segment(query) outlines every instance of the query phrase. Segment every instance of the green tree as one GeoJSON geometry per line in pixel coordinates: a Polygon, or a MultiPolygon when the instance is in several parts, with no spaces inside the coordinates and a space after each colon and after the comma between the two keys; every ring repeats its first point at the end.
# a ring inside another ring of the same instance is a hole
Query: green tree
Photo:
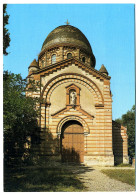
{"type": "Polygon", "coordinates": [[[135,105],[133,105],[132,109],[126,113],[127,114],[122,115],[121,119],[117,119],[116,122],[120,123],[122,125],[127,127],[128,143],[128,149],[129,155],[131,158],[135,156],[135,105]]]}
{"type": "Polygon", "coordinates": [[[29,137],[33,138],[31,139],[32,143],[38,141],[37,137],[38,135],[39,129],[37,121],[37,117],[39,116],[39,110],[36,110],[36,103],[40,100],[34,99],[30,97],[26,97],[25,93],[27,82],[26,80],[22,78],[20,74],[9,73],[8,71],[5,71],[3,75],[3,101],[4,109],[3,113],[4,119],[4,155],[5,163],[8,164],[12,162],[12,160],[16,160],[16,162],[21,161],[22,158],[26,150],[25,145],[25,144],[29,142],[29,137]]]}
{"type": "Polygon", "coordinates": [[[9,24],[8,19],[9,21],[9,15],[8,15],[6,10],[7,6],[7,4],[4,4],[3,7],[3,53],[4,55],[8,55],[8,52],[6,50],[10,45],[10,34],[7,28],[6,27],[7,24],[9,24]]]}

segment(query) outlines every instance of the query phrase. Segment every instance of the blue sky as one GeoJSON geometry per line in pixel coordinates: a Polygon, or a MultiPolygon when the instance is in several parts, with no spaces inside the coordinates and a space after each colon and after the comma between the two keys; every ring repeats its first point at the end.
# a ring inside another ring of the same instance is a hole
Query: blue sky
{"type": "Polygon", "coordinates": [[[98,71],[103,63],[108,71],[111,78],[111,89],[113,96],[113,119],[119,118],[123,114],[130,110],[135,102],[135,54],[134,31],[134,4],[8,4],[7,11],[10,15],[8,28],[10,33],[11,41],[10,46],[7,51],[11,53],[4,57],[4,70],[8,70],[15,73],[21,73],[24,79],[28,73],[28,67],[35,57],[36,59],[40,51],[44,40],[51,31],[58,26],[64,25],[67,19],[70,23],[72,25],[80,29],[85,35],[89,41],[96,59],[96,68],[98,71]]]}

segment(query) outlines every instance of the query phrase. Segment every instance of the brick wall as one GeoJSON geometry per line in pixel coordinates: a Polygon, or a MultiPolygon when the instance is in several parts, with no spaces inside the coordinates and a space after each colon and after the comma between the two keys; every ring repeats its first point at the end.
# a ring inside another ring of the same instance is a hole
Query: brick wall
{"type": "MultiPolygon", "coordinates": [[[[53,68],[41,72],[37,74],[32,74],[31,78],[37,81],[40,81],[43,85],[38,91],[31,94],[27,93],[27,95],[34,97],[41,97],[43,102],[41,105],[41,117],[39,121],[41,128],[41,135],[40,154],[46,156],[57,156],[60,160],[60,136],[63,124],[69,120],[76,120],[83,126],[84,132],[84,162],[88,164],[97,165],[114,165],[114,158],[116,163],[121,160],[126,163],[128,158],[127,147],[127,141],[126,128],[117,126],[116,123],[112,122],[112,100],[110,88],[110,80],[105,75],[99,74],[92,70],[87,69],[84,65],[78,62],[74,63],[72,61],[64,64],[60,64],[53,68]],[[66,89],[71,83],[81,90],[78,91],[78,104],[73,108],[67,104],[68,97],[66,89]]],[[[48,52],[50,53],[41,57],[48,59],[47,64],[51,63],[50,62],[51,56],[53,52],[57,52],[56,55],[60,57],[56,59],[60,61],[66,57],[68,52],[72,52],[75,57],[82,57],[84,54],[76,48],[60,47],[48,52]]]]}
{"type": "Polygon", "coordinates": [[[127,131],[126,127],[122,126],[116,122],[114,121],[112,121],[112,125],[113,139],[113,151],[115,159],[115,164],[125,163],[125,164],[129,163],[128,150],[128,142],[127,131]]]}
{"type": "Polygon", "coordinates": [[[72,57],[76,57],[78,59],[82,61],[83,57],[85,58],[85,62],[86,64],[90,64],[91,62],[90,55],[78,48],[70,46],[62,46],[60,47],[54,47],[50,49],[48,49],[43,52],[42,53],[39,57],[38,62],[39,60],[39,67],[42,68],[46,67],[52,64],[52,63],[51,59],[53,54],[57,55],[56,56],[56,62],[61,62],[59,61],[63,60],[67,59],[67,54],[70,53],[72,54],[72,57]]]}

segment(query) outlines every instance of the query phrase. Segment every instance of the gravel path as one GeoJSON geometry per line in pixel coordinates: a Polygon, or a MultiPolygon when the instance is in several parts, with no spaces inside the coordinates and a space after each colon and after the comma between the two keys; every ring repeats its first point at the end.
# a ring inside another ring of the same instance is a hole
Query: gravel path
{"type": "Polygon", "coordinates": [[[110,191],[112,192],[117,191],[121,192],[124,191],[135,191],[135,187],[131,185],[118,181],[114,179],[112,179],[107,176],[100,171],[100,170],[104,168],[83,167],[75,167],[72,171],[77,174],[77,175],[79,178],[84,184],[88,189],[87,191],[110,191]]]}

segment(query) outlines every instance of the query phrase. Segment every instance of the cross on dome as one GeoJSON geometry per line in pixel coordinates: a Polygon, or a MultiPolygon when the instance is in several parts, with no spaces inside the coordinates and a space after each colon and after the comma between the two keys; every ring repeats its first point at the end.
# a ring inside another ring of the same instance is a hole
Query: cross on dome
{"type": "Polygon", "coordinates": [[[68,18],[67,21],[65,22],[68,26],[70,23],[68,22],[68,18]]]}

